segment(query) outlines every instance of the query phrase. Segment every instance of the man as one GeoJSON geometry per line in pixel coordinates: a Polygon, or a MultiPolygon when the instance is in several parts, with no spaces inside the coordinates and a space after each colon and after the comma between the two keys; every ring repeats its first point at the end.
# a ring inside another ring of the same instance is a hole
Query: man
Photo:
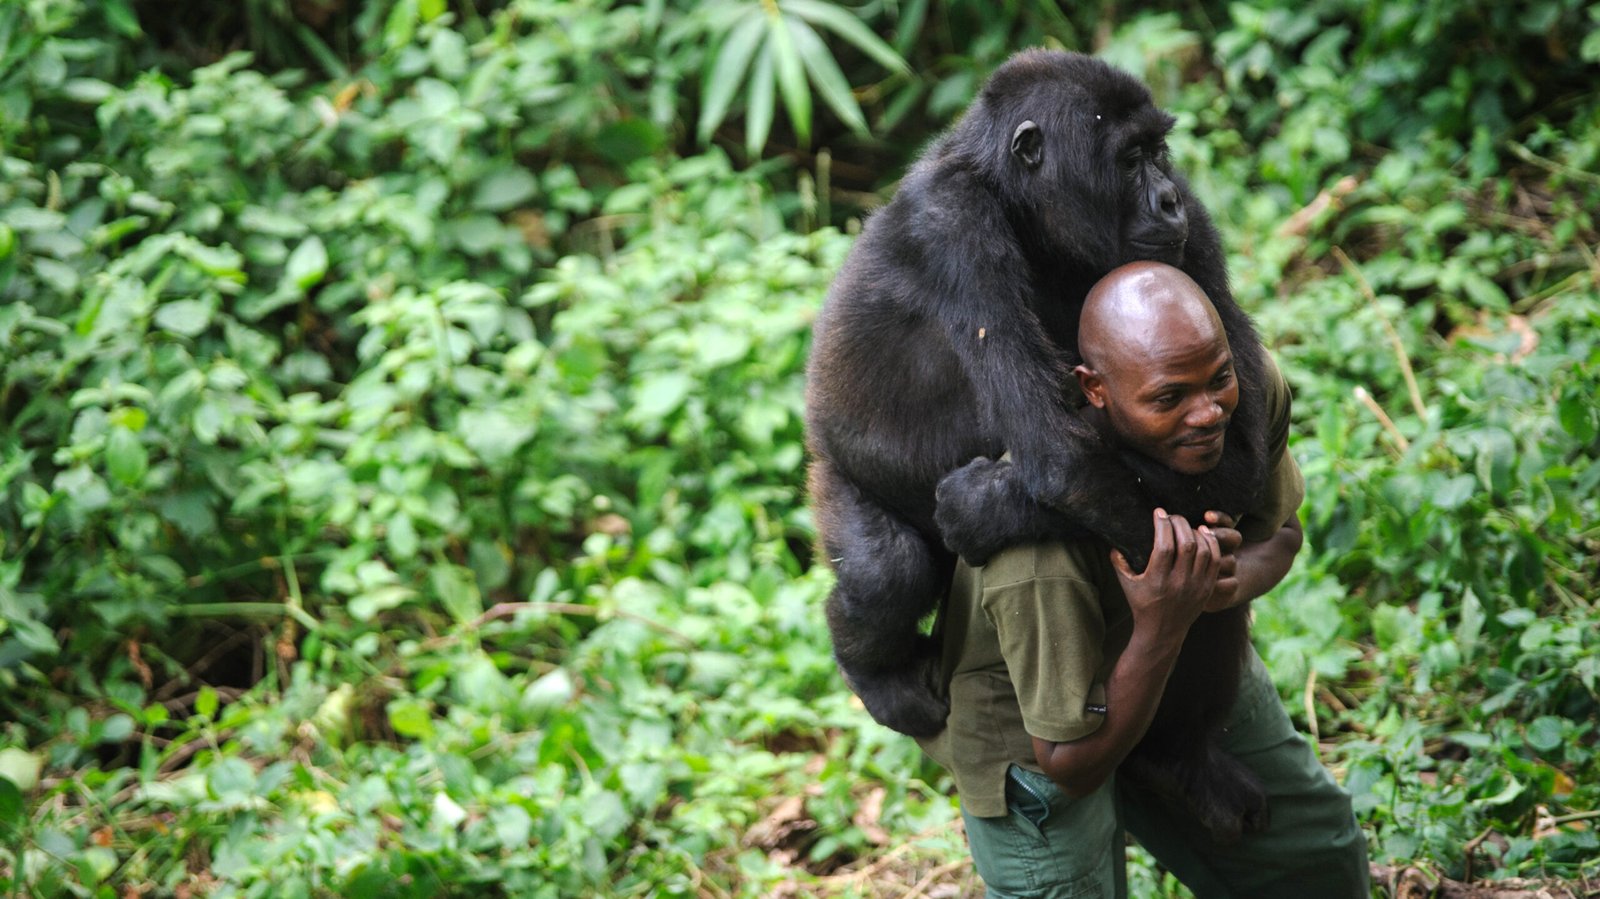
{"type": "MultiPolygon", "coordinates": [[[[1345,795],[1294,731],[1253,648],[1221,745],[1257,773],[1269,795],[1270,825],[1230,846],[1218,846],[1182,806],[1118,780],[1115,770],[1148,729],[1189,626],[1201,615],[1252,600],[1282,580],[1302,542],[1296,511],[1305,493],[1299,471],[1285,449],[1279,449],[1264,497],[1237,522],[1215,512],[1199,527],[1154,510],[1155,547],[1145,572],[1135,575],[1120,554],[1095,540],[1010,548],[976,569],[959,564],[941,623],[951,710],[946,731],[921,743],[956,779],[975,865],[991,896],[1125,896],[1124,831],[1130,832],[1201,899],[1214,896],[1364,897],[1368,894],[1365,844],[1345,795]]],[[[1080,319],[1078,382],[1087,403],[1082,413],[1114,440],[1174,469],[1193,475],[1210,471],[1221,459],[1226,425],[1239,399],[1226,334],[1201,288],[1178,269],[1146,261],[1125,266],[1106,276],[1087,296],[1080,319]]],[[[1290,405],[1287,385],[1274,367],[1268,389],[1269,430],[1286,435],[1290,405]]]]}

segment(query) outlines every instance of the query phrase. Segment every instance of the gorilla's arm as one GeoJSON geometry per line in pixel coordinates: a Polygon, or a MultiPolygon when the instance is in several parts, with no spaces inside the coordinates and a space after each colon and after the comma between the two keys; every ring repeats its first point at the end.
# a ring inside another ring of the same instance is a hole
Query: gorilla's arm
{"type": "Polygon", "coordinates": [[[1072,376],[1063,352],[1053,344],[1027,299],[1034,294],[1028,267],[999,209],[975,190],[966,203],[952,196],[940,201],[970,214],[969,226],[935,243],[951,250],[932,262],[943,289],[935,313],[979,401],[979,414],[1010,454],[1012,464],[984,466],[983,459],[944,478],[936,502],[936,519],[949,547],[972,562],[1008,545],[1053,534],[1096,534],[1122,550],[1136,569],[1143,569],[1153,539],[1141,511],[1151,508],[1137,475],[1122,461],[1122,455],[1066,403],[1062,389],[1072,376]],[[962,499],[945,504],[944,492],[959,481],[962,499]],[[969,295],[980,284],[984,295],[969,295]]]}

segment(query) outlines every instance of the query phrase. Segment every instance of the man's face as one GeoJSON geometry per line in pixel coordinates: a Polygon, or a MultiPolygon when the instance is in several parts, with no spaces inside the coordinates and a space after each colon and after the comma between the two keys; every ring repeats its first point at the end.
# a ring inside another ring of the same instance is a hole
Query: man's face
{"type": "Polygon", "coordinates": [[[1165,333],[1148,337],[1139,353],[1129,353],[1105,366],[1106,370],[1085,379],[1083,385],[1091,403],[1103,409],[1117,437],[1127,446],[1178,472],[1191,475],[1207,473],[1221,461],[1227,426],[1239,399],[1231,352],[1220,327],[1211,334],[1165,333]]]}

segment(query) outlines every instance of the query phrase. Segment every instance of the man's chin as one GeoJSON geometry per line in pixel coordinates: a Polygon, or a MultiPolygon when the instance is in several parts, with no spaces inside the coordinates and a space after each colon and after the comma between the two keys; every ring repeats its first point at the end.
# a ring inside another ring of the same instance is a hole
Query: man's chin
{"type": "Polygon", "coordinates": [[[1223,456],[1223,442],[1219,441],[1214,447],[1199,448],[1188,446],[1181,446],[1165,460],[1161,460],[1166,466],[1181,474],[1193,476],[1208,474],[1219,465],[1223,456]]]}

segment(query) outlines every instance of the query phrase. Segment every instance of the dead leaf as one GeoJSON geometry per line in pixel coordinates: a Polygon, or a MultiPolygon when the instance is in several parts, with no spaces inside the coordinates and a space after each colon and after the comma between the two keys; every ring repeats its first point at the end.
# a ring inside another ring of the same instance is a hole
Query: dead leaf
{"type": "Polygon", "coordinates": [[[852,817],[852,823],[861,830],[869,842],[878,846],[887,845],[890,841],[889,835],[880,824],[883,803],[886,796],[886,788],[878,787],[870,791],[860,807],[852,817]]]}

